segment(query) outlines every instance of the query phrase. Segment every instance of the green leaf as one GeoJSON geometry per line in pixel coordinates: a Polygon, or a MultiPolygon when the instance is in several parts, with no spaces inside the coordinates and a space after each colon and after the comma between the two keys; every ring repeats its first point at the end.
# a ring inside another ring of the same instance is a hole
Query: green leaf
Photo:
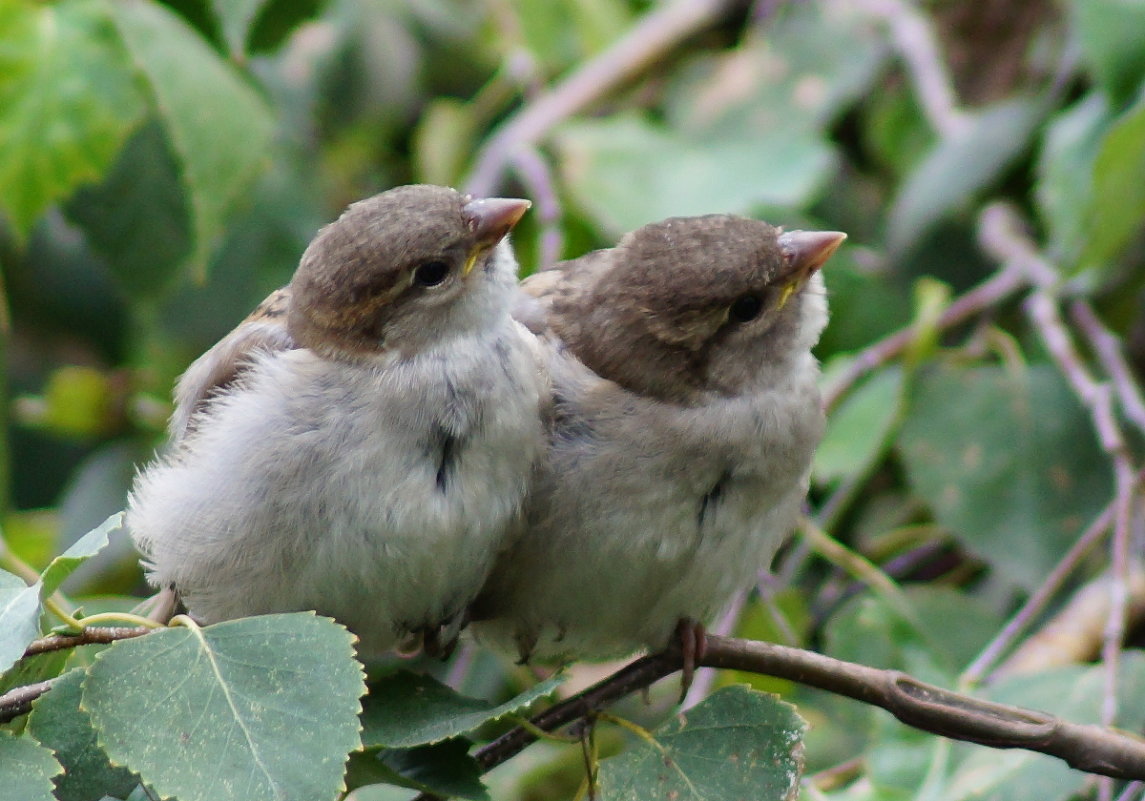
{"type": "Polygon", "coordinates": [[[872,84],[877,80],[888,52],[876,28],[870,25],[864,9],[848,4],[833,5],[801,3],[784,6],[767,27],[752,30],[742,45],[687,66],[670,88],[666,111],[670,124],[687,132],[695,142],[712,135],[725,136],[730,131],[758,137],[761,145],[781,131],[817,138],[825,126],[857,98],[866,97],[872,84]]]}
{"type": "Polygon", "coordinates": [[[381,767],[391,775],[389,782],[443,797],[471,799],[475,801],[488,801],[490,795],[481,780],[482,771],[476,760],[467,753],[472,743],[464,739],[454,739],[435,744],[408,749],[385,749],[373,755],[381,767]]]}
{"type": "Polygon", "coordinates": [[[52,560],[35,584],[29,586],[15,576],[0,570],[0,672],[5,671],[20,658],[28,644],[40,634],[40,607],[43,599],[55,592],[66,578],[82,564],[107,545],[109,533],[121,527],[123,513],[116,513],[95,529],[78,540],[62,554],[52,560]]]}
{"type": "Polygon", "coordinates": [[[113,425],[118,424],[113,417],[113,390],[111,376],[93,367],[67,364],[51,373],[40,397],[26,398],[25,410],[21,415],[21,422],[27,425],[42,428],[64,437],[77,438],[94,437],[111,433],[113,425]]]}
{"type": "Polygon", "coordinates": [[[835,162],[835,152],[823,129],[850,100],[865,90],[877,73],[883,54],[870,27],[859,24],[857,12],[841,7],[826,11],[811,3],[786,9],[767,36],[751,38],[733,51],[699,61],[671,85],[666,105],[667,125],[657,124],[637,113],[617,114],[605,119],[569,121],[557,131],[556,142],[564,178],[578,205],[612,236],[665,217],[721,213],[754,213],[761,207],[799,208],[811,204],[827,182],[835,162]]]}
{"type": "Polygon", "coordinates": [[[208,256],[222,232],[227,211],[243,193],[264,163],[271,141],[273,121],[265,103],[193,29],[165,7],[149,0],[120,0],[112,5],[113,17],[133,59],[149,85],[180,166],[193,221],[194,241],[190,262],[200,277],[205,271],[208,256]]]}
{"type": "MultiPolygon", "coordinates": [[[[949,779],[946,798],[953,801],[987,798],[1004,798],[1008,801],[1043,801],[1081,796],[1084,786],[1093,779],[1083,772],[1071,769],[1063,760],[1023,750],[1004,751],[961,745],[958,750],[968,752],[949,779]]],[[[1107,680],[1102,666],[1072,665],[1038,672],[1011,676],[992,683],[988,690],[990,700],[1051,713],[1077,723],[1098,724],[1107,680]]],[[[1145,697],[1145,659],[1140,652],[1128,651],[1122,655],[1118,673],[1117,696],[1127,702],[1120,705],[1118,728],[1139,733],[1145,724],[1145,704],[1130,702],[1145,697]]]]}
{"type": "Polygon", "coordinates": [[[245,56],[247,41],[252,23],[268,0],[211,0],[210,4],[213,12],[220,22],[224,37],[233,59],[240,60],[245,56]]]}
{"type": "Polygon", "coordinates": [[[39,624],[41,599],[39,583],[29,586],[20,578],[4,571],[0,571],[0,672],[6,671],[19,660],[28,644],[41,634],[39,624]]]}
{"type": "Polygon", "coordinates": [[[134,770],[163,797],[176,796],[182,801],[319,801],[338,797],[347,754],[359,746],[358,699],[364,689],[361,667],[353,658],[352,637],[341,625],[309,613],[265,615],[226,622],[200,629],[174,628],[112,645],[97,656],[84,683],[82,705],[89,710],[101,744],[113,762],[134,770]]]}
{"type": "Polygon", "coordinates": [[[1069,6],[1085,59],[1102,87],[1117,105],[1133,96],[1145,75],[1145,49],[1141,46],[1145,38],[1145,5],[1137,0],[1072,0],[1069,6]]]}
{"type": "Polygon", "coordinates": [[[898,415],[899,397],[902,387],[902,372],[895,367],[877,373],[849,395],[829,418],[825,436],[814,456],[813,473],[818,482],[829,482],[866,471],[883,452],[893,425],[898,415]]]}
{"type": "Polygon", "coordinates": [[[779,799],[795,797],[803,767],[802,737],[806,726],[793,707],[769,695],[738,686],[719,689],[699,705],[679,715],[653,733],[654,743],[641,741],[618,756],[601,762],[599,780],[602,798],[611,801],[663,798],[684,801],[744,798],[779,799]]]}
{"type": "Polygon", "coordinates": [[[1092,200],[1085,215],[1087,238],[1081,261],[1085,266],[1102,266],[1118,256],[1145,224],[1145,94],[1138,103],[1114,122],[1104,139],[1094,165],[1092,200]]]}
{"type": "Polygon", "coordinates": [[[88,801],[98,793],[124,798],[138,783],[136,777],[129,771],[121,767],[113,767],[98,744],[89,714],[80,706],[81,686],[85,671],[77,668],[60,677],[52,686],[50,691],[35,701],[28,722],[27,732],[43,745],[51,749],[66,771],[55,779],[56,797],[61,801],[88,801]]]}
{"type": "Polygon", "coordinates": [[[535,701],[552,693],[566,678],[561,674],[555,675],[507,701],[499,704],[462,695],[430,677],[401,671],[371,685],[370,695],[364,700],[362,742],[365,747],[408,747],[434,743],[467,733],[486,723],[524,709],[535,701]]]}
{"type": "Polygon", "coordinates": [[[1097,445],[1090,420],[1061,378],[1050,366],[1040,365],[1013,375],[998,367],[959,368],[947,366],[918,376],[898,443],[910,483],[930,505],[939,523],[949,528],[962,543],[995,569],[997,577],[1029,589],[1037,586],[1107,500],[1111,492],[1110,465],[1097,445]]]}
{"type": "Polygon", "coordinates": [[[918,626],[904,621],[902,615],[883,599],[873,595],[862,595],[848,603],[829,620],[825,631],[826,651],[834,657],[884,669],[901,669],[938,684],[947,684],[969,663],[996,632],[1000,622],[998,614],[983,600],[947,587],[928,585],[911,585],[903,588],[918,626]]]}
{"type": "Polygon", "coordinates": [[[276,49],[306,20],[315,16],[325,4],[325,0],[267,0],[260,9],[247,35],[247,48],[250,53],[262,53],[276,49]]]}
{"type": "Polygon", "coordinates": [[[923,238],[933,225],[955,210],[965,206],[974,195],[989,185],[1026,150],[1033,135],[1047,110],[1041,101],[1028,98],[1019,98],[1003,102],[970,116],[965,127],[937,142],[919,165],[906,177],[889,212],[888,243],[891,250],[901,254],[923,238]]]}
{"type": "MultiPolygon", "coordinates": [[[[632,9],[622,0],[570,0],[565,4],[569,12],[569,22],[577,31],[582,53],[588,55],[598,52],[611,43],[631,25],[632,9]]],[[[534,6],[543,4],[530,3],[534,6]]]]}
{"type": "Polygon", "coordinates": [[[826,282],[830,299],[830,323],[824,332],[815,353],[825,356],[858,350],[911,322],[911,303],[909,295],[899,280],[888,271],[865,269],[854,263],[852,249],[846,249],[841,253],[836,253],[824,271],[823,277],[826,282]]]}
{"type": "Polygon", "coordinates": [[[106,547],[111,533],[121,528],[123,523],[123,513],[117,512],[109,517],[99,526],[86,534],[74,543],[60,555],[54,558],[42,574],[41,579],[43,597],[54,593],[64,581],[81,565],[106,547]]]}
{"type": "Polygon", "coordinates": [[[124,147],[118,159],[103,182],[80,190],[66,208],[69,218],[82,227],[91,246],[104,258],[121,287],[134,299],[150,298],[167,288],[177,277],[179,268],[192,251],[189,211],[173,153],[160,123],[153,121],[140,128],[124,147]]]}
{"type": "Polygon", "coordinates": [[[24,236],[47,207],[71,194],[81,184],[99,179],[145,111],[143,102],[114,31],[106,17],[106,5],[90,0],[66,0],[56,3],[0,3],[0,143],[0,203],[18,233],[24,236]]]}
{"type": "Polygon", "coordinates": [[[414,131],[413,142],[415,174],[421,182],[448,186],[457,185],[471,152],[472,144],[477,134],[477,121],[469,105],[453,98],[436,98],[429,103],[414,131]]]}
{"type": "Polygon", "coordinates": [[[57,650],[22,658],[12,667],[0,676],[0,695],[18,687],[33,684],[55,678],[64,672],[71,652],[67,650],[57,650]]]}
{"type": "Polygon", "coordinates": [[[584,120],[567,123],[559,130],[556,142],[565,179],[577,200],[602,228],[615,236],[661,218],[716,213],[748,213],[754,205],[797,206],[807,204],[826,179],[833,162],[833,151],[822,139],[780,127],[761,134],[688,139],[676,131],[653,124],[641,116],[630,114],[599,120],[584,120]]]}
{"type": "Polygon", "coordinates": [[[1049,232],[1053,256],[1068,265],[1076,262],[1090,237],[1097,232],[1091,224],[1089,210],[1094,202],[1093,169],[1102,138],[1109,126],[1111,115],[1107,98],[1101,92],[1091,92],[1072,107],[1056,115],[1049,123],[1037,163],[1038,179],[1034,188],[1039,212],[1049,232]]]}
{"type": "Polygon", "coordinates": [[[3,789],[4,797],[24,801],[54,801],[51,779],[62,771],[60,764],[54,759],[51,752],[28,737],[16,737],[6,731],[0,731],[0,785],[3,789]]]}

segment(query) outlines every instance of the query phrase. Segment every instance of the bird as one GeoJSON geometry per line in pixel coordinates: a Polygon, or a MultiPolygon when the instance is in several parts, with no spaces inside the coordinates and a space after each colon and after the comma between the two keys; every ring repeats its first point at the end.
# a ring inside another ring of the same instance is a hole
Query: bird
{"type": "Polygon", "coordinates": [[[513,314],[538,336],[545,348],[551,390],[544,407],[547,443],[526,502],[524,531],[501,556],[473,608],[474,631],[481,642],[514,652],[522,660],[606,660],[677,644],[683,649],[685,687],[704,648],[704,625],[737,594],[755,583],[794,524],[806,494],[811,460],[825,426],[813,349],[827,321],[826,291],[819,269],[846,237],[842,232],[784,230],[735,214],[664,219],[629,233],[616,246],[559,263],[524,280],[513,314]]]}
{"type": "Polygon", "coordinates": [[[289,284],[269,296],[250,316],[190,366],[177,383],[168,450],[136,474],[125,521],[153,586],[173,589],[192,617],[204,624],[264,613],[313,610],[338,620],[358,636],[359,655],[371,658],[418,643],[429,653],[445,654],[455,643],[467,609],[516,527],[529,478],[544,445],[539,406],[547,386],[535,337],[510,316],[518,266],[506,236],[531,204],[524,199],[476,199],[445,187],[414,185],[394,188],[352,204],[309,243],[289,284]]]}

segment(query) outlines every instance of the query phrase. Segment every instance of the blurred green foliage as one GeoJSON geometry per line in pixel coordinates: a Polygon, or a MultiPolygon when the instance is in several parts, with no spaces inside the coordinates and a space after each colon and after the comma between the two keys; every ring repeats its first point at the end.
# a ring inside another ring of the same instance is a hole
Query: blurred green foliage
{"type": "MultiPolygon", "coordinates": [[[[611,243],[624,231],[669,215],[729,212],[759,216],[779,225],[847,230],[850,240],[826,269],[833,318],[819,348],[827,388],[841,387],[815,467],[810,510],[830,533],[907,585],[912,618],[797,540],[776,566],[787,587],[769,602],[753,596],[730,624],[739,635],[772,638],[951,685],[1115,495],[1113,456],[1095,434],[1093,417],[1023,309],[1021,283],[972,307],[956,326],[941,322],[952,298],[999,272],[998,260],[980,247],[982,209],[1004,200],[1027,217],[1032,243],[1052,271],[1054,297],[1093,305],[1129,370],[1114,372],[1074,315],[1065,324],[1085,366],[1111,389],[1130,467],[1140,470],[1145,423],[1133,411],[1145,363],[1145,5],[1127,0],[733,2],[729,0],[482,0],[0,0],[0,259],[4,297],[3,567],[28,579],[122,505],[134,469],[161,445],[174,377],[290,275],[310,236],[349,202],[397,184],[420,181],[466,186],[477,177],[491,191],[534,198],[536,206],[514,237],[524,273],[611,243]],[[654,38],[658,18],[684,8],[705,21],[656,49],[632,74],[607,70],[631,30],[654,38]],[[566,92],[564,75],[595,65],[595,100],[567,106],[497,159],[514,122],[566,92]],[[904,346],[870,362],[874,375],[846,384],[876,341],[901,330],[904,346]]],[[[805,782],[807,798],[929,798],[1066,798],[1084,792],[1080,776],[1046,757],[986,751],[903,730],[884,715],[792,684],[736,674],[715,679],[781,691],[813,725],[806,737],[807,774],[862,756],[839,784],[805,782]]],[[[70,775],[53,786],[61,800],[130,792],[135,781],[107,763],[104,750],[137,771],[176,775],[161,793],[205,791],[162,754],[131,762],[147,732],[123,721],[124,753],[97,742],[86,710],[114,729],[117,708],[82,705],[75,671],[33,717],[28,738],[0,731],[0,785],[19,775],[24,798],[49,798],[58,765],[38,741],[54,749],[70,775]]],[[[1145,664],[1136,651],[1123,660],[1121,691],[1104,690],[1092,648],[1027,679],[1008,677],[985,687],[992,697],[1095,721],[1105,694],[1119,697],[1122,728],[1145,724],[1145,664]]],[[[354,758],[351,783],[393,782],[486,798],[461,740],[428,740],[354,758]]],[[[115,531],[109,548],[83,550],[65,589],[91,612],[125,608],[143,588],[129,543],[115,531]]],[[[567,749],[545,745],[520,756],[488,779],[496,798],[571,798],[581,775],[567,749]]],[[[37,630],[41,592],[0,572],[0,648],[14,660],[37,630]]],[[[637,737],[603,773],[606,797],[641,797],[661,754],[637,737]]],[[[466,672],[449,666],[462,693],[501,700],[523,691],[522,676],[485,653],[466,672]]],[[[334,737],[284,732],[275,758],[328,761],[342,758],[353,715],[334,737]]],[[[798,740],[786,708],[738,688],[714,694],[700,721],[759,704],[798,740]]],[[[1110,570],[1108,551],[1096,548],[1036,621],[1069,609],[1070,592],[1110,570]]],[[[721,799],[780,777],[752,763],[741,777],[687,775],[721,799]]],[[[674,687],[619,712],[651,727],[660,724],[674,687]]],[[[5,676],[5,689],[62,672],[60,661],[25,662],[5,676]]],[[[1129,560],[1142,566],[1144,516],[1140,495],[1130,499],[1129,560]]],[[[496,706],[443,691],[443,723],[496,706]]],[[[662,745],[699,737],[700,761],[726,745],[669,722],[662,745]]],[[[251,691],[247,678],[201,681],[196,692],[251,691]]],[[[92,675],[113,683],[126,651],[98,659],[92,675]]],[[[368,786],[354,798],[409,798],[410,792],[368,786]]],[[[452,730],[482,741],[505,727],[492,724],[452,730]]],[[[1126,643],[1138,650],[1145,625],[1131,615],[1126,643]]],[[[243,716],[210,727],[223,740],[243,716]]],[[[87,671],[89,645],[66,664],[87,671]]],[[[318,641],[336,649],[337,633],[322,631],[318,641]]]]}

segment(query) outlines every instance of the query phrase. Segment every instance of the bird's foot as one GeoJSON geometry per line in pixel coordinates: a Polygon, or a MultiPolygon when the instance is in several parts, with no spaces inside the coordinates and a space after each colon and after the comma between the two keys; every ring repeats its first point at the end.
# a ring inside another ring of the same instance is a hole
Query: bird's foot
{"type": "Polygon", "coordinates": [[[693,682],[696,666],[704,657],[706,653],[706,631],[703,624],[691,618],[681,618],[677,624],[674,636],[674,643],[679,646],[682,658],[681,679],[681,691],[680,700],[683,701],[693,682]]]}
{"type": "Polygon", "coordinates": [[[422,633],[422,652],[427,656],[444,661],[452,655],[459,641],[459,629],[447,623],[437,626],[430,626],[425,628],[422,633]]]}
{"type": "Polygon", "coordinates": [[[187,611],[182,606],[177,592],[173,585],[164,588],[152,596],[144,600],[133,609],[133,613],[143,615],[149,620],[165,625],[169,623],[175,615],[187,611]]]}

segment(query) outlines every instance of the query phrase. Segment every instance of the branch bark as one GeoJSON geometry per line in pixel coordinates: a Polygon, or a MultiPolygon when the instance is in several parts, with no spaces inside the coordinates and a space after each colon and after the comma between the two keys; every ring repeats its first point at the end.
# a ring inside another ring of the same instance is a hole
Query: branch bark
{"type": "MultiPolygon", "coordinates": [[[[814,652],[763,642],[708,635],[706,653],[698,665],[750,672],[787,679],[886,709],[906,725],[943,736],[999,749],[1020,748],[1058,757],[1074,768],[1113,778],[1145,779],[1145,740],[1100,726],[1073,723],[1042,712],[990,702],[928,684],[899,671],[873,668],[828,657],[814,652]]],[[[592,713],[681,669],[683,660],[677,651],[669,651],[641,658],[580,693],[541,712],[529,721],[536,728],[550,733],[588,717],[592,713]]],[[[483,771],[488,771],[510,759],[538,738],[525,727],[516,727],[474,754],[483,771]]],[[[434,801],[437,796],[422,794],[414,801],[434,801]]]]}

